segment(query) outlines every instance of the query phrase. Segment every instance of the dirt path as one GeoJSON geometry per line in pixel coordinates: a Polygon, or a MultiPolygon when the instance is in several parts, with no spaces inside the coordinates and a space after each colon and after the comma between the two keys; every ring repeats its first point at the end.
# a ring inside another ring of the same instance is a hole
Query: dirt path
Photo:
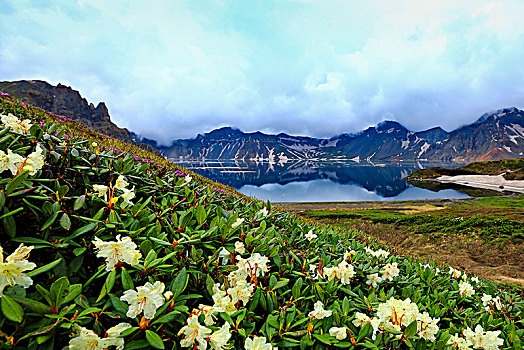
{"type": "MultiPolygon", "coordinates": [[[[417,256],[421,258],[427,258],[443,264],[448,264],[490,280],[524,287],[524,243],[515,243],[509,240],[501,241],[488,241],[472,234],[456,235],[452,236],[435,233],[435,235],[415,234],[406,227],[363,220],[354,220],[350,222],[344,218],[314,218],[321,222],[342,226],[354,227],[393,246],[397,252],[403,255],[417,256]]],[[[369,209],[391,210],[408,214],[439,210],[463,204],[467,200],[447,199],[445,200],[402,201],[394,202],[357,202],[335,203],[275,203],[274,205],[288,211],[297,213],[320,210],[327,211],[369,209]]]]}

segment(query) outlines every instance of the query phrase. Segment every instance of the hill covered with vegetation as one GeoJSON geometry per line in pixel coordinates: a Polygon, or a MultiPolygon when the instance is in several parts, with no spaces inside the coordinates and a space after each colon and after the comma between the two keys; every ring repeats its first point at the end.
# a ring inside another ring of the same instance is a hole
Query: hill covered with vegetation
{"type": "Polygon", "coordinates": [[[384,349],[520,349],[524,333],[522,296],[457,269],[390,253],[383,245],[358,230],[343,230],[307,221],[195,175],[141,149],[97,133],[68,120],[1,95],[2,128],[0,132],[0,271],[0,347],[7,349],[181,349],[355,348],[384,349]]]}
{"type": "Polygon", "coordinates": [[[504,178],[508,180],[520,180],[524,179],[524,158],[518,158],[514,159],[509,159],[490,161],[485,161],[473,162],[464,166],[452,169],[438,167],[416,170],[406,178],[408,179],[435,179],[444,175],[452,176],[459,175],[497,175],[504,174],[504,178]]]}

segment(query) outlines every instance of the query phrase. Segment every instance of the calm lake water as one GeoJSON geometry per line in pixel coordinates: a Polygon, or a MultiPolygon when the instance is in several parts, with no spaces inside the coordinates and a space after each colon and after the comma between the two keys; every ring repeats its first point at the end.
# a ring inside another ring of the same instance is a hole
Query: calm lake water
{"type": "Polygon", "coordinates": [[[187,162],[180,165],[213,180],[235,188],[246,195],[274,202],[315,202],[338,201],[372,201],[450,198],[468,198],[468,195],[453,189],[434,191],[414,186],[402,179],[415,170],[432,166],[455,167],[462,165],[453,163],[439,164],[424,162],[402,162],[373,164],[369,163],[341,162],[316,162],[306,161],[292,162],[282,165],[277,164],[234,161],[226,162],[187,162]]]}

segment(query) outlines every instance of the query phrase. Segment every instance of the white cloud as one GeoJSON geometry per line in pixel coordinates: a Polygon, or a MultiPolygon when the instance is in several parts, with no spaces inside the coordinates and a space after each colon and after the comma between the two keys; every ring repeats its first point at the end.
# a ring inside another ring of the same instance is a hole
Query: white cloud
{"type": "Polygon", "coordinates": [[[393,118],[415,130],[441,125],[448,130],[473,121],[485,111],[512,105],[522,106],[524,95],[524,46],[524,27],[520,24],[524,6],[520,0],[492,1],[384,1],[291,1],[265,2],[211,1],[161,1],[155,2],[59,1],[52,4],[12,0],[0,4],[0,80],[39,79],[73,86],[92,102],[106,101],[114,121],[119,125],[164,142],[173,138],[190,137],[223,125],[232,125],[247,131],[260,130],[324,136],[356,131],[387,118],[393,118]]]}

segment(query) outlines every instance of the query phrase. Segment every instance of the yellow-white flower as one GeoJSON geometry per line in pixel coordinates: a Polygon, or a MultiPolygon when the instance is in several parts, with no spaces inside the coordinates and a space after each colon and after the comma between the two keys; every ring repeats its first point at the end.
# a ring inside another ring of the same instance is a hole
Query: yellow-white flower
{"type": "Polygon", "coordinates": [[[399,275],[400,271],[398,267],[397,262],[392,262],[394,263],[389,263],[384,266],[383,270],[379,271],[382,273],[382,279],[392,281],[394,277],[400,276],[399,275]]]}
{"type": "Polygon", "coordinates": [[[222,265],[227,265],[228,262],[232,260],[231,258],[231,254],[224,246],[220,251],[218,257],[220,259],[222,259],[222,265]]]}
{"type": "Polygon", "coordinates": [[[231,337],[230,329],[230,325],[227,321],[221,328],[213,333],[209,338],[209,343],[211,347],[211,349],[219,350],[223,350],[225,346],[231,337]]]}
{"type": "Polygon", "coordinates": [[[27,119],[20,121],[17,117],[12,114],[8,114],[7,116],[5,115],[1,115],[1,120],[4,125],[9,128],[13,131],[22,134],[28,134],[30,129],[32,125],[31,120],[27,119]]]}
{"type": "Polygon", "coordinates": [[[367,284],[372,286],[372,287],[376,288],[379,283],[382,282],[382,278],[377,275],[379,274],[375,273],[374,274],[368,275],[367,278],[366,282],[367,284]]]}
{"type": "Polygon", "coordinates": [[[150,319],[154,318],[155,313],[158,308],[164,304],[164,298],[162,294],[165,288],[165,284],[157,280],[153,285],[148,282],[143,286],[137,288],[137,291],[133,290],[126,290],[120,299],[129,303],[130,304],[129,309],[126,315],[131,318],[136,318],[143,310],[145,319],[150,319]]]}
{"type": "Polygon", "coordinates": [[[232,228],[235,228],[242,224],[245,220],[244,218],[237,218],[237,220],[232,224],[232,228]]]}
{"type": "Polygon", "coordinates": [[[475,290],[473,289],[472,285],[467,282],[463,281],[461,281],[458,286],[459,286],[459,292],[462,297],[470,297],[474,295],[475,294],[475,290]]]}
{"type": "Polygon", "coordinates": [[[33,283],[32,279],[22,272],[34,269],[37,265],[27,260],[31,251],[34,247],[32,246],[26,247],[21,243],[20,246],[10,255],[4,260],[3,249],[0,245],[0,298],[3,293],[4,288],[9,285],[13,286],[17,284],[27,289],[33,283]]]}
{"type": "Polygon", "coordinates": [[[125,189],[129,184],[126,180],[125,182],[125,178],[123,175],[119,175],[119,176],[116,181],[114,188],[117,189],[121,190],[125,190],[125,189]]]}
{"type": "Polygon", "coordinates": [[[245,247],[243,242],[239,241],[235,242],[235,248],[234,250],[236,253],[243,254],[245,253],[245,247]]]}
{"type": "Polygon", "coordinates": [[[261,337],[255,336],[251,339],[252,338],[246,338],[245,343],[245,350],[272,350],[273,346],[269,343],[266,342],[266,337],[261,337]]]}
{"type": "Polygon", "coordinates": [[[125,330],[131,327],[131,325],[127,323],[121,323],[107,330],[107,338],[100,338],[94,331],[83,328],[78,336],[70,340],[68,349],[73,350],[102,350],[107,349],[111,346],[115,346],[117,350],[121,350],[124,349],[124,339],[120,338],[120,334],[125,330]]]}
{"type": "Polygon", "coordinates": [[[257,214],[261,215],[262,217],[266,217],[269,213],[269,212],[266,207],[264,207],[258,211],[257,214]]]}
{"type": "Polygon", "coordinates": [[[237,257],[238,261],[237,265],[239,269],[247,272],[258,277],[263,276],[269,271],[269,258],[265,256],[258,253],[254,253],[247,260],[239,256],[237,257]]]}
{"type": "Polygon", "coordinates": [[[328,317],[332,315],[332,311],[330,310],[325,310],[322,301],[317,301],[314,305],[314,310],[309,313],[307,317],[318,319],[322,319],[328,317]]]}
{"type": "Polygon", "coordinates": [[[186,175],[184,179],[184,180],[186,184],[192,181],[192,177],[190,175],[186,175]]]}
{"type": "Polygon", "coordinates": [[[499,338],[501,331],[484,331],[482,325],[477,325],[474,332],[468,327],[463,333],[466,340],[472,344],[473,348],[489,350],[498,350],[500,345],[501,347],[504,343],[504,340],[499,338]]]}
{"type": "Polygon", "coordinates": [[[458,270],[451,267],[450,266],[448,274],[449,273],[454,278],[459,278],[461,275],[462,274],[461,271],[458,270]]]}
{"type": "Polygon", "coordinates": [[[113,270],[115,266],[118,262],[124,262],[130,265],[137,265],[141,255],[140,251],[137,250],[137,245],[132,241],[130,237],[125,237],[121,239],[119,234],[116,237],[116,241],[111,241],[105,242],[96,237],[93,243],[98,250],[97,257],[102,257],[106,258],[106,270],[109,271],[113,270]]]}
{"type": "Polygon", "coordinates": [[[451,345],[453,349],[464,350],[471,350],[471,347],[472,343],[461,337],[457,334],[458,335],[451,335],[447,343],[447,345],[451,345]]]}
{"type": "Polygon", "coordinates": [[[423,313],[419,313],[417,317],[418,335],[423,338],[427,341],[431,341],[432,342],[436,340],[436,335],[440,329],[437,324],[440,318],[431,318],[427,311],[423,313]]]}
{"type": "Polygon", "coordinates": [[[120,197],[124,200],[124,203],[131,204],[132,204],[131,199],[133,199],[135,197],[134,188],[133,186],[133,189],[129,190],[130,189],[122,189],[123,193],[120,197]]]}
{"type": "Polygon", "coordinates": [[[329,330],[329,334],[332,336],[336,337],[337,340],[342,340],[346,338],[347,336],[347,331],[345,327],[331,327],[329,330]]]}
{"type": "Polygon", "coordinates": [[[184,339],[179,342],[182,347],[195,347],[199,350],[205,350],[207,347],[207,339],[212,332],[211,330],[206,327],[199,324],[197,315],[193,314],[187,321],[187,325],[182,328],[177,335],[185,335],[184,339]]]}
{"type": "Polygon", "coordinates": [[[318,237],[314,232],[313,234],[313,230],[310,230],[305,236],[308,240],[309,241],[313,240],[313,239],[318,237]]]}
{"type": "Polygon", "coordinates": [[[192,311],[195,313],[201,312],[205,315],[205,319],[204,323],[209,326],[214,324],[214,318],[216,318],[215,314],[217,314],[221,312],[225,312],[225,307],[218,307],[200,304],[197,310],[192,311]]]}
{"type": "Polygon", "coordinates": [[[249,283],[244,280],[242,280],[233,286],[227,289],[227,292],[231,298],[233,304],[235,304],[239,301],[242,301],[243,305],[245,306],[249,300],[254,290],[254,285],[249,283]]]}
{"type": "Polygon", "coordinates": [[[14,153],[9,149],[7,154],[0,150],[0,172],[7,170],[11,171],[12,175],[16,175],[22,171],[29,171],[31,175],[35,175],[37,171],[43,167],[44,163],[43,148],[38,144],[35,151],[33,152],[26,158],[18,154],[14,153]]]}
{"type": "Polygon", "coordinates": [[[108,186],[95,184],[94,183],[93,188],[95,190],[95,194],[99,197],[103,197],[107,202],[107,196],[109,188],[108,186]]]}

